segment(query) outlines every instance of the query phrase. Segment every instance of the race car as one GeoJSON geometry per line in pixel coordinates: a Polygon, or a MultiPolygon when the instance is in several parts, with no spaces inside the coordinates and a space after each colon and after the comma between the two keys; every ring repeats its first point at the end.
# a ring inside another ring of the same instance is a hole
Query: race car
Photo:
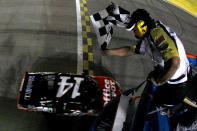
{"type": "MultiPolygon", "coordinates": [[[[140,103],[139,101],[138,108],[133,107],[136,99],[140,96],[134,97],[134,95],[127,97],[130,93],[134,94],[145,82],[146,84],[145,88],[149,84],[153,84],[149,81],[145,81],[141,83],[138,87],[127,90],[123,92],[118,82],[110,77],[100,76],[91,76],[71,74],[56,73],[44,72],[30,73],[26,72],[24,76],[19,92],[17,104],[18,109],[21,109],[27,111],[36,111],[47,112],[48,114],[52,114],[64,116],[78,116],[91,115],[97,116],[96,120],[92,126],[91,131],[95,131],[99,129],[117,131],[123,131],[132,130],[135,124],[138,123],[137,119],[132,119],[138,117],[142,117],[135,114],[140,109],[140,103]]],[[[158,131],[163,130],[168,131],[171,127],[169,124],[169,119],[167,115],[163,113],[165,109],[172,108],[170,107],[164,107],[154,111],[150,111],[149,114],[156,113],[154,121],[146,120],[145,122],[143,130],[147,131],[152,130],[158,131]]],[[[192,74],[195,79],[193,80],[196,84],[197,61],[197,57],[190,54],[187,54],[188,59],[190,62],[192,69],[192,74]]],[[[175,130],[185,130],[196,129],[196,119],[190,127],[185,127],[178,124],[177,127],[174,127],[175,130]]],[[[151,104],[151,100],[147,99],[147,107],[151,104]]],[[[146,97],[140,97],[140,101],[141,101],[146,100],[146,97]]],[[[147,93],[145,89],[142,94],[147,93]]],[[[155,87],[154,84],[150,90],[155,87]]],[[[147,112],[145,108],[142,109],[147,112]]]]}
{"type": "Polygon", "coordinates": [[[91,76],[71,74],[67,74],[52,72],[44,72],[30,73],[26,72],[22,81],[18,97],[17,104],[17,108],[27,111],[38,111],[45,112],[58,115],[97,115],[99,111],[101,111],[106,104],[114,98],[121,94],[121,89],[117,81],[109,77],[99,76],[91,76]]]}

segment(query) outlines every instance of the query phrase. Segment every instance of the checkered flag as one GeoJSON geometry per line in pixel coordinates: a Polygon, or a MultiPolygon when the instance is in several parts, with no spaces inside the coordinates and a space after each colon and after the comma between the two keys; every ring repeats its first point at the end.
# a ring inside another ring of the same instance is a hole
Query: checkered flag
{"type": "Polygon", "coordinates": [[[128,12],[128,11],[113,3],[111,3],[108,7],[101,11],[90,16],[90,18],[95,29],[95,30],[97,37],[99,46],[102,50],[106,49],[112,37],[113,31],[113,27],[114,25],[120,27],[127,27],[129,22],[130,22],[130,12],[128,12]]]}

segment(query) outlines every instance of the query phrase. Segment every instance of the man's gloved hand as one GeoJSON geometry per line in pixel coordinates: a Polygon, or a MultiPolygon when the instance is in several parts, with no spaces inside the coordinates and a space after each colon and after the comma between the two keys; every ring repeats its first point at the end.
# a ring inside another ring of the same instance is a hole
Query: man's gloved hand
{"type": "Polygon", "coordinates": [[[101,50],[103,51],[107,49],[107,43],[105,41],[101,46],[101,50]]]}
{"type": "Polygon", "coordinates": [[[104,42],[101,46],[101,53],[103,56],[107,56],[108,54],[108,49],[106,48],[107,46],[106,42],[105,44],[104,42]]]}
{"type": "Polygon", "coordinates": [[[155,79],[156,77],[155,71],[151,71],[153,72],[150,72],[147,79],[151,81],[155,86],[159,86],[163,84],[161,83],[160,83],[155,79]]]}
{"type": "Polygon", "coordinates": [[[171,117],[178,112],[184,109],[184,105],[185,104],[182,103],[178,104],[173,107],[168,109],[167,112],[166,112],[168,117],[171,117]]]}
{"type": "Polygon", "coordinates": [[[150,80],[155,86],[160,86],[160,83],[157,82],[154,77],[151,77],[150,80]]]}
{"type": "Polygon", "coordinates": [[[182,111],[186,109],[186,110],[190,108],[197,108],[197,106],[195,102],[190,99],[186,97],[185,97],[183,101],[184,102],[180,102],[182,103],[176,105],[173,107],[168,109],[167,114],[169,117],[173,116],[174,114],[182,110],[182,111]]]}

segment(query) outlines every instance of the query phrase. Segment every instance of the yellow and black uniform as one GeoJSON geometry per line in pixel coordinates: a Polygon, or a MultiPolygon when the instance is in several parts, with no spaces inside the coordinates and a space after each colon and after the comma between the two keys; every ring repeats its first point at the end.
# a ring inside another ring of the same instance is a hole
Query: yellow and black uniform
{"type": "Polygon", "coordinates": [[[166,62],[173,57],[179,57],[181,61],[179,69],[176,72],[172,77],[170,81],[167,82],[170,84],[176,84],[181,83],[187,81],[187,74],[189,70],[189,63],[187,59],[185,51],[182,43],[173,31],[171,31],[171,29],[160,22],[158,21],[156,24],[155,28],[151,29],[149,35],[144,38],[143,40],[139,40],[137,43],[131,46],[131,50],[137,54],[139,54],[148,55],[154,62],[156,67],[158,65],[163,68],[164,67],[166,62]]]}
{"type": "Polygon", "coordinates": [[[178,50],[176,44],[173,40],[164,30],[159,24],[156,24],[156,28],[152,29],[150,33],[151,37],[152,40],[155,45],[160,52],[164,60],[164,62],[166,62],[170,59],[175,56],[176,56],[180,57],[179,56],[178,50]]]}
{"type": "Polygon", "coordinates": [[[155,64],[156,67],[160,66],[158,67],[164,68],[166,65],[167,61],[176,56],[180,58],[180,65],[176,72],[175,73],[168,82],[158,87],[153,91],[153,86],[151,82],[149,80],[143,91],[137,112],[135,117],[135,121],[133,125],[133,130],[140,130],[143,128],[145,119],[144,116],[146,116],[148,112],[146,111],[151,111],[157,107],[159,107],[163,105],[164,104],[172,105],[176,105],[183,102],[184,97],[188,94],[185,93],[190,89],[187,83],[188,77],[188,73],[190,69],[188,59],[187,59],[184,47],[182,43],[175,33],[168,27],[159,21],[157,21],[154,28],[150,29],[150,32],[141,40],[140,40],[135,44],[131,46],[131,51],[136,53],[137,54],[148,55],[152,60],[155,64]],[[147,104],[150,98],[150,93],[153,97],[151,99],[151,103],[149,109],[147,109],[147,104]]]}

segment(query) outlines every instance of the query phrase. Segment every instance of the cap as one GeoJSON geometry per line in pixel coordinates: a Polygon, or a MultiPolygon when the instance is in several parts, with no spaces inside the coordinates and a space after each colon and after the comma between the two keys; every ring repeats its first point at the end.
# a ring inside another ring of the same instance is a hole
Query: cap
{"type": "Polygon", "coordinates": [[[133,29],[137,23],[138,21],[143,20],[145,25],[146,24],[149,23],[147,22],[151,20],[150,14],[144,9],[138,9],[134,11],[131,16],[131,22],[128,24],[127,29],[129,31],[133,30],[133,29]]]}

